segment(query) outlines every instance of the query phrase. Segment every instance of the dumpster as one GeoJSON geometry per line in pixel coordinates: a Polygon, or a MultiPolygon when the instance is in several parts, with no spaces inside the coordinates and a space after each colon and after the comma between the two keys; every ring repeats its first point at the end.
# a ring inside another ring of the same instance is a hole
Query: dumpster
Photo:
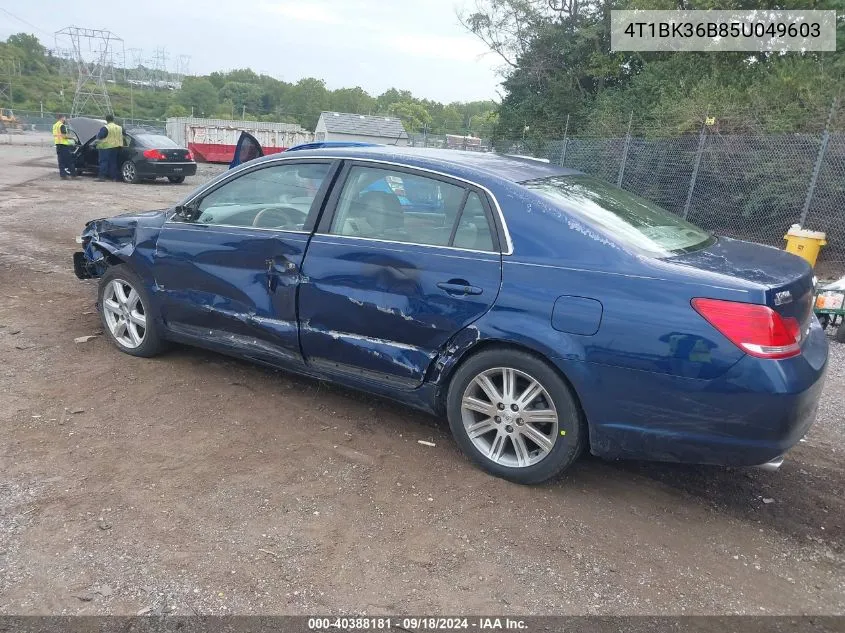
{"type": "Polygon", "coordinates": [[[786,251],[802,257],[812,265],[814,267],[821,247],[827,244],[826,240],[826,236],[824,232],[813,231],[801,228],[800,224],[793,224],[787,233],[784,237],[787,243],[786,251]]]}
{"type": "Polygon", "coordinates": [[[243,131],[248,132],[258,140],[266,154],[281,152],[292,146],[313,140],[314,135],[297,124],[268,122],[243,121],[184,117],[167,118],[166,126],[167,136],[179,144],[191,150],[198,161],[218,163],[228,163],[232,161],[238,139],[243,131]]]}

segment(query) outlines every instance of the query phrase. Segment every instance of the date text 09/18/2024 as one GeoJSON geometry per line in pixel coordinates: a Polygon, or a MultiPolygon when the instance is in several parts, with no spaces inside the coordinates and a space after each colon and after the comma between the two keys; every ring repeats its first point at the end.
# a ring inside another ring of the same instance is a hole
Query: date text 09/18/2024
{"type": "Polygon", "coordinates": [[[315,617],[308,619],[308,629],[318,631],[345,630],[384,631],[393,629],[402,630],[525,630],[527,625],[524,620],[516,618],[482,617],[471,618],[463,617],[329,617],[315,617]]]}

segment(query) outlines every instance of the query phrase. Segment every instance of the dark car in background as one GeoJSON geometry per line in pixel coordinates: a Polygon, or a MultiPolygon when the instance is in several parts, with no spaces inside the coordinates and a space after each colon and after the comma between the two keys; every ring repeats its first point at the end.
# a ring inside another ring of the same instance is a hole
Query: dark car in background
{"type": "MultiPolygon", "coordinates": [[[[182,183],[186,177],[195,175],[197,166],[191,151],[179,145],[166,136],[140,129],[124,129],[124,145],[121,149],[118,161],[120,174],[124,182],[133,183],[165,177],[172,183],[182,183]]],[[[105,120],[86,117],[75,117],[67,120],[77,140],[77,145],[74,149],[75,165],[78,173],[97,173],[99,162],[98,152],[96,146],[96,137],[101,127],[105,125],[105,120]]]]}

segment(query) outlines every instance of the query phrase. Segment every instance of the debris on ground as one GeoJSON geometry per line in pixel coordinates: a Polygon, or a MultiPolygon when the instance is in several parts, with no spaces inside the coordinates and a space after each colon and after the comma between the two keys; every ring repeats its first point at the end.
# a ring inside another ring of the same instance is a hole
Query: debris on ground
{"type": "Polygon", "coordinates": [[[424,440],[418,440],[418,443],[425,446],[431,447],[435,447],[437,445],[433,442],[428,441],[424,440]]]}
{"type": "Polygon", "coordinates": [[[74,340],[75,343],[84,343],[90,340],[98,337],[100,335],[86,335],[88,336],[84,336],[76,337],[74,340]]]}

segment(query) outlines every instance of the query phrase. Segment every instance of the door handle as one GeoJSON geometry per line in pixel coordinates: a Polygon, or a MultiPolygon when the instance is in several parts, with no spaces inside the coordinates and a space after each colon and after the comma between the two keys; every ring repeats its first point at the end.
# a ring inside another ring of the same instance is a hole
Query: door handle
{"type": "Polygon", "coordinates": [[[441,282],[437,284],[437,287],[451,295],[479,295],[483,292],[482,288],[470,285],[466,282],[462,280],[454,280],[449,282],[441,282]]]}
{"type": "Polygon", "coordinates": [[[267,286],[269,292],[275,292],[278,285],[279,275],[286,273],[293,274],[297,272],[297,266],[294,262],[281,258],[267,258],[265,262],[267,269],[267,286]]]}

